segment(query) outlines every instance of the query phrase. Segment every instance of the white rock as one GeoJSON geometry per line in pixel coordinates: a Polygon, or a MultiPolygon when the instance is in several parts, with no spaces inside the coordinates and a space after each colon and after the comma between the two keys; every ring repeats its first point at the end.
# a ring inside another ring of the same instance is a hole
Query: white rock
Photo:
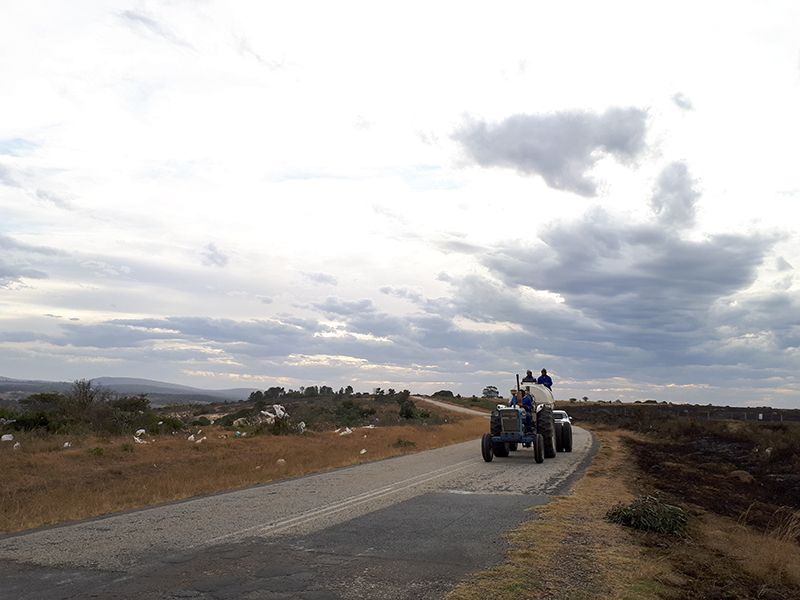
{"type": "Polygon", "coordinates": [[[6,442],[13,441],[13,435],[11,434],[4,434],[0,439],[1,441],[6,442]]]}

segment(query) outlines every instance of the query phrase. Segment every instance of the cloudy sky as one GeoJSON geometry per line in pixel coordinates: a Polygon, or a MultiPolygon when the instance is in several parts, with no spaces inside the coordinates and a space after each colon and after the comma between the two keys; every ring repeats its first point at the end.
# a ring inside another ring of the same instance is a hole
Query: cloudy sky
{"type": "Polygon", "coordinates": [[[141,377],[208,388],[326,385],[479,394],[487,384],[508,391],[517,373],[548,368],[558,397],[800,407],[800,207],[800,6],[795,2],[565,2],[435,3],[79,0],[74,2],[9,0],[0,11],[0,376],[58,381],[105,376],[141,377]]]}

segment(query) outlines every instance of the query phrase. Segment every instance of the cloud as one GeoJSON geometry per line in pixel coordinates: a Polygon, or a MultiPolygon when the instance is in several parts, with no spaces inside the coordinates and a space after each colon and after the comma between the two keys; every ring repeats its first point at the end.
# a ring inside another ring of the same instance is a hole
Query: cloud
{"type": "Polygon", "coordinates": [[[12,139],[0,140],[0,155],[20,156],[36,148],[39,145],[27,140],[20,138],[16,138],[12,139]]]}
{"type": "Polygon", "coordinates": [[[690,174],[687,166],[682,162],[673,162],[665,167],[658,176],[650,201],[650,205],[661,224],[669,227],[680,228],[691,228],[695,222],[695,209],[701,194],[697,187],[697,182],[690,174]]]}
{"type": "Polygon", "coordinates": [[[75,210],[75,205],[70,200],[55,193],[41,189],[36,190],[36,196],[41,199],[48,201],[60,208],[67,210],[75,210]]]}
{"type": "Polygon", "coordinates": [[[375,312],[379,309],[371,299],[367,298],[351,301],[347,301],[335,296],[329,296],[324,301],[311,303],[314,308],[328,315],[344,316],[359,315],[366,313],[375,312]]]}
{"type": "Polygon", "coordinates": [[[228,263],[231,257],[215,246],[217,245],[213,242],[206,245],[204,251],[200,253],[202,254],[201,261],[204,266],[210,266],[225,267],[228,263]]]}
{"type": "Polygon", "coordinates": [[[0,163],[0,184],[10,187],[21,188],[21,184],[17,181],[14,175],[11,170],[6,166],[0,163]]]}
{"type": "MultiPolygon", "coordinates": [[[[518,308],[508,299],[473,304],[471,311],[482,319],[541,326],[542,344],[556,354],[593,357],[592,344],[598,366],[615,359],[616,368],[626,372],[635,365],[654,370],[700,362],[728,361],[708,350],[701,358],[692,353],[709,340],[719,340],[720,334],[709,321],[726,300],[744,292],[757,280],[758,270],[778,240],[777,236],[732,234],[708,236],[699,240],[686,240],[654,223],[635,224],[618,219],[596,207],[576,221],[556,222],[541,234],[541,242],[501,247],[481,259],[491,274],[518,291],[518,308]],[[553,297],[564,298],[564,303],[544,302],[553,297]],[[521,294],[519,290],[531,290],[542,295],[521,294]]],[[[454,296],[461,298],[475,298],[461,289],[454,296]]]]}
{"type": "Polygon", "coordinates": [[[29,253],[40,254],[50,256],[60,255],[63,256],[67,254],[66,252],[50,247],[27,244],[0,232],[0,250],[20,251],[29,253]]]}
{"type": "Polygon", "coordinates": [[[128,10],[120,13],[121,18],[129,27],[135,31],[145,31],[157,37],[177,45],[190,48],[192,47],[189,43],[182,39],[168,28],[149,16],[133,10],[128,10]]]}
{"type": "Polygon", "coordinates": [[[337,278],[329,274],[318,272],[303,272],[302,274],[304,277],[317,284],[331,285],[335,286],[339,284],[337,278]]]}
{"type": "Polygon", "coordinates": [[[424,297],[420,288],[408,286],[383,286],[378,289],[380,293],[403,299],[406,299],[415,303],[423,303],[424,297]]]}
{"type": "Polygon", "coordinates": [[[0,258],[0,287],[6,287],[13,282],[18,282],[21,278],[38,279],[48,279],[48,274],[42,271],[18,264],[14,265],[8,265],[0,258]]]}
{"type": "Polygon", "coordinates": [[[777,257],[776,262],[776,266],[777,270],[782,272],[790,270],[793,270],[793,266],[783,257],[777,257]]]}
{"type": "Polygon", "coordinates": [[[682,92],[677,92],[679,93],[674,94],[671,99],[676,106],[685,111],[690,111],[694,110],[693,104],[689,98],[685,96],[682,92]]]}
{"type": "Polygon", "coordinates": [[[645,138],[647,131],[647,111],[637,108],[624,108],[610,108],[601,114],[584,111],[565,111],[547,115],[517,115],[509,117],[497,124],[488,125],[483,121],[469,121],[450,136],[460,143],[468,157],[480,166],[512,168],[522,175],[541,176],[550,187],[575,193],[587,197],[597,196],[597,183],[588,174],[605,153],[624,164],[629,164],[642,155],[646,148],[645,138]]]}

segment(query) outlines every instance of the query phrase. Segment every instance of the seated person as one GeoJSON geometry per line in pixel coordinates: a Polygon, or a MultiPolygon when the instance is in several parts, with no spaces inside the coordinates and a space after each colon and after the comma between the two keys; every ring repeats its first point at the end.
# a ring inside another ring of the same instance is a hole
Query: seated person
{"type": "Polygon", "coordinates": [[[547,374],[546,368],[541,370],[541,375],[538,379],[536,383],[544,385],[549,389],[551,389],[553,383],[551,378],[547,374]]]}
{"type": "Polygon", "coordinates": [[[531,370],[527,370],[526,375],[522,380],[523,383],[536,383],[536,378],[533,377],[532,372],[531,370]]]}
{"type": "Polygon", "coordinates": [[[533,429],[533,422],[532,422],[534,410],[533,402],[531,396],[526,392],[520,390],[515,393],[510,402],[510,406],[514,407],[517,406],[517,399],[520,394],[522,396],[521,405],[525,410],[525,433],[531,433],[533,429]]]}

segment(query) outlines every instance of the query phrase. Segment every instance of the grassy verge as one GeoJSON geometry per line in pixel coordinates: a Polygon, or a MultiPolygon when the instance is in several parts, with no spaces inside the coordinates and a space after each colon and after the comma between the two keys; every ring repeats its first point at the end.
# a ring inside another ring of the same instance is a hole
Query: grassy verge
{"type": "Polygon", "coordinates": [[[557,598],[565,600],[620,598],[638,599],[653,598],[658,588],[649,573],[650,566],[631,531],[605,521],[605,511],[619,501],[630,501],[635,497],[627,484],[636,473],[618,431],[597,431],[602,446],[585,476],[574,486],[572,495],[556,497],[548,505],[532,509],[536,518],[526,522],[509,535],[510,548],[504,565],[484,572],[465,582],[448,596],[448,600],[509,600],[523,598],[557,598]]]}
{"type": "MultiPolygon", "coordinates": [[[[669,448],[668,439],[596,425],[588,427],[599,437],[601,448],[584,478],[577,482],[569,496],[556,497],[548,505],[531,509],[535,516],[510,534],[505,565],[474,575],[448,596],[448,600],[508,599],[613,600],[725,600],[758,598],[769,600],[800,598],[800,512],[790,507],[773,507],[771,520],[764,522],[765,503],[757,500],[736,516],[723,516],[686,498],[698,499],[695,488],[710,488],[715,481],[704,479],[693,463],[703,458],[679,449],[650,469],[653,448],[669,448]],[[680,536],[649,532],[613,524],[607,518],[608,510],[619,504],[632,505],[637,497],[653,493],[690,515],[687,535],[680,536]]],[[[751,486],[754,498],[763,492],[753,482],[745,483],[734,477],[735,486],[751,486]]],[[[716,481],[716,495],[731,492],[716,481]]]]}
{"type": "Polygon", "coordinates": [[[14,438],[21,444],[18,451],[9,442],[0,446],[0,473],[4,474],[0,494],[0,533],[19,531],[273,481],[435,448],[478,438],[486,430],[486,420],[479,417],[462,417],[457,422],[436,426],[395,426],[375,428],[354,428],[347,436],[334,432],[307,432],[303,435],[235,437],[228,431],[212,427],[205,428],[190,441],[186,434],[145,436],[146,444],[134,443],[131,437],[115,438],[49,436],[45,438],[23,433],[14,438]]]}

